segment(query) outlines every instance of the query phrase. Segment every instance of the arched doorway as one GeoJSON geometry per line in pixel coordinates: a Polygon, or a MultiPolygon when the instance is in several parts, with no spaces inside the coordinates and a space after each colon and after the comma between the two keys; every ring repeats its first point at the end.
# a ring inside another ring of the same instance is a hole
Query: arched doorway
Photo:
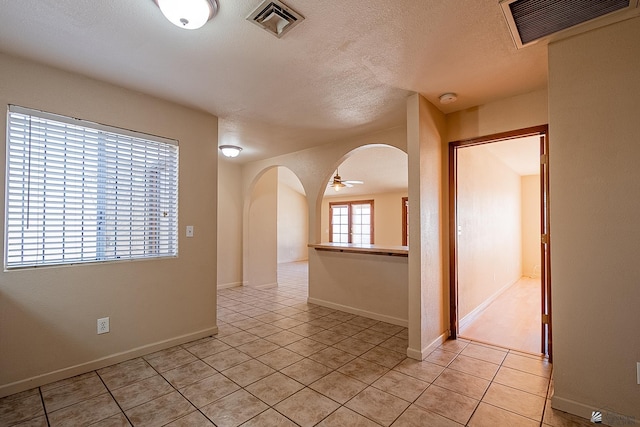
{"type": "MultiPolygon", "coordinates": [[[[274,287],[280,283],[278,277],[278,265],[307,262],[308,207],[304,189],[298,177],[288,168],[281,166],[276,166],[267,169],[260,174],[251,187],[246,203],[246,218],[247,222],[244,252],[244,284],[251,287],[264,288],[274,287]]],[[[306,267],[299,269],[298,281],[307,282],[306,267]]]]}

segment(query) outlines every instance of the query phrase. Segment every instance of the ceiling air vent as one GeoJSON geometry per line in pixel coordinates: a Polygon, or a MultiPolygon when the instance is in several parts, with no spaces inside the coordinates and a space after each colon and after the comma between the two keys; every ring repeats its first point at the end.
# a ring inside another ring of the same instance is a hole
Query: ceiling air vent
{"type": "Polygon", "coordinates": [[[554,34],[618,11],[631,9],[636,7],[638,0],[502,0],[501,5],[517,47],[520,48],[554,34]]]}
{"type": "Polygon", "coordinates": [[[298,24],[304,20],[303,16],[297,12],[281,2],[276,0],[266,0],[259,5],[247,19],[279,38],[280,38],[298,24]]]}

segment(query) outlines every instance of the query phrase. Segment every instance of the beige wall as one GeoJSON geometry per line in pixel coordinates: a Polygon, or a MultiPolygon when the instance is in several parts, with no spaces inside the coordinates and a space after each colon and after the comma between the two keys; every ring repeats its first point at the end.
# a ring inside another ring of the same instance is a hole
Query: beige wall
{"type": "Polygon", "coordinates": [[[221,154],[218,163],[218,209],[217,222],[218,236],[217,240],[218,254],[218,265],[217,278],[218,288],[242,285],[242,214],[243,210],[242,179],[242,170],[241,166],[224,159],[221,154]]]}
{"type": "Polygon", "coordinates": [[[308,209],[306,196],[302,194],[296,189],[288,184],[293,180],[298,180],[294,173],[288,169],[283,167],[278,167],[277,216],[277,262],[280,263],[303,261],[308,259],[307,241],[308,231],[308,209]]]}
{"type": "Polygon", "coordinates": [[[551,235],[555,394],[552,400],[554,407],[587,416],[596,408],[640,419],[640,386],[636,382],[636,364],[640,359],[640,340],[637,335],[640,322],[640,265],[638,261],[640,230],[637,223],[640,216],[640,128],[638,123],[640,108],[640,18],[635,18],[549,45],[550,170],[551,235]]]}
{"type": "Polygon", "coordinates": [[[402,198],[409,194],[405,191],[403,192],[383,193],[353,196],[337,197],[324,197],[322,204],[322,212],[321,216],[322,228],[322,242],[329,242],[329,203],[362,200],[374,200],[374,242],[376,245],[391,246],[398,246],[402,245],[402,198]]]}
{"type": "Polygon", "coordinates": [[[511,97],[446,115],[447,127],[447,141],[455,141],[531,127],[548,123],[548,97],[546,87],[541,90],[511,97]]]}
{"type": "Polygon", "coordinates": [[[447,242],[446,196],[444,191],[447,175],[444,161],[446,128],[444,115],[418,93],[407,99],[407,137],[409,188],[409,228],[411,249],[409,253],[409,294],[408,320],[409,330],[409,346],[407,353],[410,357],[421,360],[434,348],[438,346],[449,335],[447,318],[448,314],[448,270],[446,252],[448,247],[447,242]]]}
{"type": "Polygon", "coordinates": [[[254,287],[269,287],[277,285],[277,227],[278,189],[278,168],[271,168],[260,177],[253,188],[250,198],[248,222],[248,234],[250,238],[250,243],[247,248],[248,258],[245,265],[246,274],[244,278],[246,285],[254,287]]]}
{"type": "MultiPolygon", "coordinates": [[[[162,348],[216,332],[216,234],[217,164],[217,117],[77,75],[0,54],[0,105],[15,104],[179,140],[180,154],[179,199],[179,256],[175,258],[19,270],[0,273],[0,396],[91,370],[162,348]],[[111,333],[96,335],[96,319],[110,316],[111,333]],[[195,237],[187,239],[183,236],[186,224],[195,226],[195,237]]],[[[0,157],[4,159],[6,154],[5,132],[1,132],[0,157]]],[[[5,173],[1,173],[0,191],[4,192],[5,173]]],[[[6,116],[3,112],[0,125],[4,130],[6,116]]],[[[0,210],[0,221],[4,224],[4,210],[0,210]]]]}
{"type": "Polygon", "coordinates": [[[528,175],[521,177],[521,195],[522,253],[522,275],[530,277],[540,277],[541,258],[540,245],[541,226],[540,223],[541,218],[540,213],[540,175],[528,175]]]}
{"type": "Polygon", "coordinates": [[[310,289],[309,302],[402,326],[407,326],[408,304],[408,261],[406,257],[366,254],[345,253],[313,250],[309,256],[309,268],[313,273],[313,282],[321,285],[310,289]]]}
{"type": "Polygon", "coordinates": [[[458,283],[458,314],[462,325],[465,316],[484,306],[485,301],[491,300],[519,280],[522,274],[521,203],[521,180],[519,175],[489,152],[483,145],[457,149],[458,283]]]}

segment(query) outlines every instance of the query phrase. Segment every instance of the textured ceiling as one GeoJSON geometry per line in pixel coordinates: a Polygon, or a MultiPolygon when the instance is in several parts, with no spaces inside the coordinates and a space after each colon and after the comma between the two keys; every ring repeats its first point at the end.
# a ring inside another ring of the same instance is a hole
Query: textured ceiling
{"type": "Polygon", "coordinates": [[[307,19],[280,40],[245,20],[261,0],[220,0],[219,13],[203,28],[188,32],[168,23],[152,0],[79,1],[75,0],[0,0],[0,51],[26,57],[200,109],[220,117],[220,144],[232,143],[245,148],[238,162],[260,159],[402,124],[406,121],[405,102],[408,95],[419,91],[446,113],[547,86],[546,46],[542,44],[516,50],[497,0],[323,0],[286,0],[288,4],[307,19]],[[443,92],[457,92],[458,102],[443,107],[436,99],[443,92]]]}

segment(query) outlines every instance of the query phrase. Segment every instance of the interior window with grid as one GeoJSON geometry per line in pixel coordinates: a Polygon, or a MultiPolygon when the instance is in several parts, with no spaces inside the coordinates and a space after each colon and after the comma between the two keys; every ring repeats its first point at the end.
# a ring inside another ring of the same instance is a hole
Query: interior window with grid
{"type": "Polygon", "coordinates": [[[10,268],[82,263],[89,262],[177,256],[178,192],[178,146],[176,141],[10,105],[7,124],[7,165],[5,222],[5,267],[10,268]]]}
{"type": "Polygon", "coordinates": [[[330,242],[339,243],[368,244],[374,244],[373,211],[373,200],[365,200],[367,201],[337,202],[330,203],[330,242]]]}

